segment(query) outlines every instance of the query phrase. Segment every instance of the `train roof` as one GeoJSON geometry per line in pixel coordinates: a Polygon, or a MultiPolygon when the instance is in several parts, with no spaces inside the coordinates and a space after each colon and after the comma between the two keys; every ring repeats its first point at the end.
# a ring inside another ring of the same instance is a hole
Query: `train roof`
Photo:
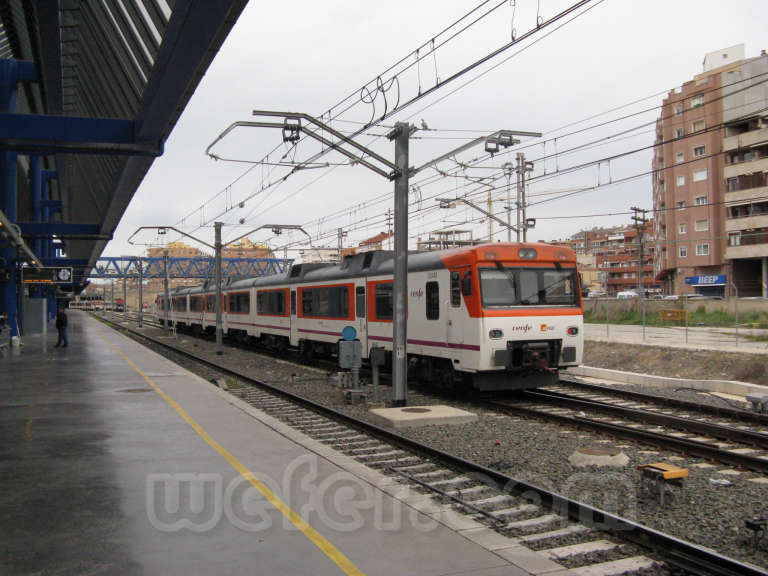
{"type": "MultiPolygon", "coordinates": [[[[419,252],[409,252],[408,261],[408,272],[434,270],[463,265],[471,265],[479,262],[518,261],[522,262],[545,261],[576,264],[575,252],[570,248],[542,243],[488,243],[469,247],[463,247],[441,251],[419,252]],[[521,248],[532,248],[536,250],[536,260],[520,259],[519,254],[521,248]]],[[[292,265],[288,271],[278,274],[252,278],[230,278],[225,280],[222,286],[223,290],[244,289],[255,287],[311,282],[323,282],[363,276],[376,276],[393,274],[394,262],[394,251],[371,251],[348,256],[340,263],[304,263],[292,265]]],[[[173,296],[200,293],[208,293],[216,288],[212,280],[200,286],[179,288],[173,291],[173,296]]]]}

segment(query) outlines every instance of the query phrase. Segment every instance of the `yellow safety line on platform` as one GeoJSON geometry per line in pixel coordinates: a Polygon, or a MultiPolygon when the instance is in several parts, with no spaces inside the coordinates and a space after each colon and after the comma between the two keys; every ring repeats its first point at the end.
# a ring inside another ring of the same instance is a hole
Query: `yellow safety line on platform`
{"type": "Polygon", "coordinates": [[[156,384],[119,349],[109,341],[101,331],[97,331],[101,338],[116,352],[197,432],[199,436],[223,457],[231,466],[254,486],[262,495],[268,501],[293,524],[347,575],[352,576],[365,576],[363,572],[330,542],[284,502],[249,470],[233,455],[216,441],[193,419],[185,411],[182,407],[171,398],[156,384]]]}

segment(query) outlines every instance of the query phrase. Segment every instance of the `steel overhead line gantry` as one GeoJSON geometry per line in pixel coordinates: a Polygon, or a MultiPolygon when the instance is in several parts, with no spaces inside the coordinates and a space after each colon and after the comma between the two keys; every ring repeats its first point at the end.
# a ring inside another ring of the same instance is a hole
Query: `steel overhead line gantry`
{"type": "MultiPolygon", "coordinates": [[[[513,135],[540,136],[540,133],[500,130],[488,136],[479,137],[416,168],[409,167],[409,142],[411,134],[418,129],[409,123],[397,122],[387,138],[395,143],[395,159],[394,163],[308,114],[277,111],[253,110],[253,116],[282,118],[282,123],[265,121],[236,122],[227,127],[206,149],[206,154],[213,159],[220,159],[211,149],[234,129],[240,127],[251,127],[281,129],[283,142],[296,144],[303,134],[318,141],[326,148],[318,155],[313,156],[312,160],[331,151],[337,151],[351,160],[352,164],[359,164],[395,183],[394,192],[394,213],[393,320],[393,381],[392,406],[403,406],[407,404],[407,295],[408,247],[408,194],[410,177],[482,142],[491,155],[518,142],[513,135]],[[314,127],[314,131],[302,124],[302,120],[314,127]],[[325,134],[337,139],[331,142],[325,134]]],[[[303,168],[300,161],[283,179],[303,168]]]]}
{"type": "MultiPolygon", "coordinates": [[[[133,239],[142,230],[152,229],[157,230],[160,235],[166,234],[167,230],[171,230],[214,250],[214,277],[216,296],[216,352],[219,356],[223,353],[222,346],[223,341],[222,324],[222,252],[223,248],[261,229],[270,228],[274,233],[278,234],[285,230],[298,230],[310,237],[311,246],[311,236],[299,225],[268,224],[260,226],[227,242],[222,242],[221,235],[223,222],[214,222],[215,238],[213,246],[207,242],[171,226],[140,226],[128,239],[128,243],[134,244],[133,239]]],[[[163,276],[165,280],[165,326],[168,327],[167,315],[169,296],[168,292],[169,264],[168,253],[166,249],[163,259],[163,276]]],[[[278,259],[265,259],[269,261],[278,259]]]]}

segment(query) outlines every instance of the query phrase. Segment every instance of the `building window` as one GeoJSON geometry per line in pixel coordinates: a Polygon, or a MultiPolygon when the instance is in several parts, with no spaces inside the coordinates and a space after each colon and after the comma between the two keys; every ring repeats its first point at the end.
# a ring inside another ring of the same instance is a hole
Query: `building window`
{"type": "Polygon", "coordinates": [[[684,258],[687,257],[687,246],[680,246],[679,249],[679,256],[680,258],[684,258]]]}
{"type": "Polygon", "coordinates": [[[438,320],[439,318],[440,307],[439,296],[439,283],[435,281],[426,283],[426,316],[427,320],[438,320]]]}
{"type": "Polygon", "coordinates": [[[683,110],[683,108],[682,104],[676,104],[674,107],[674,115],[676,116],[681,114],[683,110]]]}
{"type": "Polygon", "coordinates": [[[693,182],[698,182],[707,180],[708,176],[708,172],[706,168],[702,170],[698,170],[693,172],[693,182]]]}
{"type": "Polygon", "coordinates": [[[678,210],[684,210],[686,207],[686,202],[683,200],[676,202],[676,207],[677,205],[678,210]]]}
{"type": "Polygon", "coordinates": [[[698,146],[693,148],[693,156],[696,157],[700,157],[705,155],[706,153],[706,148],[703,144],[702,146],[698,146]]]}
{"type": "Polygon", "coordinates": [[[697,243],[696,246],[696,255],[699,256],[708,256],[709,254],[709,243],[697,243]]]}
{"type": "Polygon", "coordinates": [[[676,184],[677,186],[681,186],[685,185],[685,176],[683,175],[678,175],[676,179],[676,184]]]}
{"type": "Polygon", "coordinates": [[[677,138],[681,138],[684,136],[684,132],[683,128],[677,128],[675,131],[675,137],[677,138]]]}
{"type": "Polygon", "coordinates": [[[704,96],[700,94],[699,95],[693,96],[691,100],[691,108],[696,108],[704,105],[704,96]]]}
{"type": "Polygon", "coordinates": [[[703,206],[707,204],[707,197],[705,196],[697,196],[695,199],[695,206],[703,206]]]}
{"type": "Polygon", "coordinates": [[[732,232],[730,233],[729,234],[729,245],[732,246],[740,246],[741,244],[741,232],[732,232]]]}
{"type": "Polygon", "coordinates": [[[677,152],[676,155],[676,163],[679,163],[684,162],[684,153],[682,152],[677,152]]]}
{"type": "Polygon", "coordinates": [[[695,132],[703,131],[706,127],[706,123],[704,119],[700,120],[697,120],[692,123],[692,131],[695,132]]]}
{"type": "Polygon", "coordinates": [[[701,220],[696,220],[695,225],[695,229],[697,232],[706,231],[708,230],[708,221],[707,219],[703,219],[701,220]]]}
{"type": "Polygon", "coordinates": [[[679,223],[679,234],[686,234],[687,232],[687,224],[685,223],[679,223]]]}

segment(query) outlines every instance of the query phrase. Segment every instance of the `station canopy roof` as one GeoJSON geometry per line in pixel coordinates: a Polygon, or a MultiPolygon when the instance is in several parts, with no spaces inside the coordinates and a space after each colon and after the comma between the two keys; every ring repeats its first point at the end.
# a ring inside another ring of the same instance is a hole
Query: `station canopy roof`
{"type": "Polygon", "coordinates": [[[32,222],[30,190],[25,177],[29,153],[40,154],[43,169],[56,171],[57,178],[51,181],[50,200],[61,200],[61,216],[55,216],[68,260],[93,267],[130,201],[200,81],[244,7],[247,0],[0,0],[0,58],[34,62],[38,80],[20,84],[16,113],[33,115],[22,129],[26,139],[11,141],[7,129],[0,137],[1,148],[18,150],[18,222],[32,222]],[[78,118],[76,122],[51,130],[48,116],[78,118]],[[88,122],[88,119],[120,120],[119,123],[88,122]],[[35,137],[30,140],[29,131],[36,131],[35,137]]]}

